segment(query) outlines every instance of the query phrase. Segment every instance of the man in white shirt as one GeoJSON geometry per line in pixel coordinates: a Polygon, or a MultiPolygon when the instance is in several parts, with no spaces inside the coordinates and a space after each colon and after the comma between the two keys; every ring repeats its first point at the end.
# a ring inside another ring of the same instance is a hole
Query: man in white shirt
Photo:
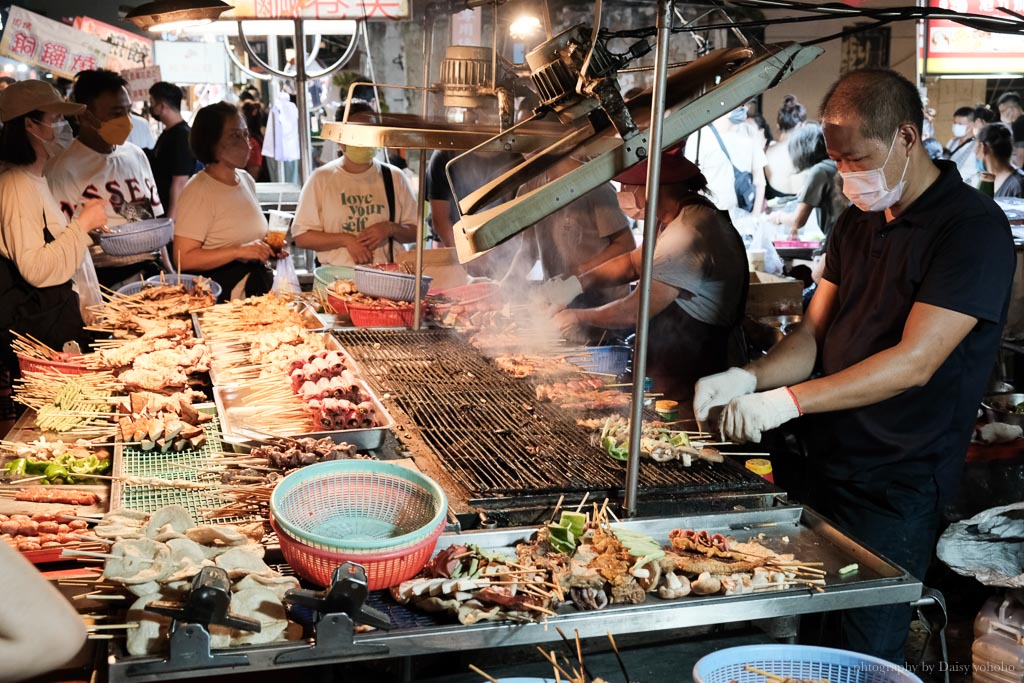
{"type": "Polygon", "coordinates": [[[688,137],[685,147],[685,158],[694,160],[707,179],[712,201],[721,210],[732,210],[737,208],[738,204],[735,188],[735,177],[733,166],[740,172],[752,173],[755,192],[752,214],[762,214],[766,184],[764,168],[767,164],[765,153],[751,134],[746,124],[746,108],[741,106],[688,137]],[[715,137],[716,130],[721,138],[721,145],[715,137]]]}
{"type": "MultiPolygon", "coordinates": [[[[400,170],[375,159],[376,149],[341,145],[344,156],[315,170],[302,189],[292,230],[296,247],[315,250],[321,263],[333,265],[352,265],[394,262],[393,250],[402,248],[402,243],[416,242],[417,203],[408,180],[400,170]],[[388,175],[392,189],[390,202],[386,185],[388,175]]],[[[368,106],[359,115],[370,114],[368,106]]]]}
{"type": "MultiPolygon", "coordinates": [[[[130,101],[124,78],[109,70],[91,70],[78,73],[72,92],[74,101],[86,105],[86,111],[81,115],[79,135],[64,152],[49,160],[43,172],[62,210],[70,219],[86,201],[96,198],[107,199],[108,226],[112,226],[163,216],[164,212],[149,162],[141,148],[127,141],[132,125],[129,116],[130,101]]],[[[122,257],[112,257],[93,246],[91,252],[101,284],[112,287],[128,279],[134,279],[142,271],[152,274],[159,271],[154,254],[122,257]]]]}

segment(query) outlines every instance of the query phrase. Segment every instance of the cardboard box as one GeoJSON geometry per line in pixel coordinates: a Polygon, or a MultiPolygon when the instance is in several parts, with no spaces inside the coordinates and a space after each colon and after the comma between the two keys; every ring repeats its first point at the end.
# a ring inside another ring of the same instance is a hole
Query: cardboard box
{"type": "MultiPolygon", "coordinates": [[[[468,276],[465,270],[458,260],[455,248],[441,248],[437,249],[427,249],[423,251],[424,274],[433,277],[431,289],[441,290],[460,286],[467,283],[468,276]]],[[[414,271],[416,260],[416,252],[396,250],[395,260],[399,265],[408,264],[410,272],[414,271]]]]}
{"type": "Polygon", "coordinates": [[[803,282],[790,278],[777,276],[762,272],[751,272],[746,312],[748,316],[757,319],[765,316],[786,315],[802,315],[803,282]]]}

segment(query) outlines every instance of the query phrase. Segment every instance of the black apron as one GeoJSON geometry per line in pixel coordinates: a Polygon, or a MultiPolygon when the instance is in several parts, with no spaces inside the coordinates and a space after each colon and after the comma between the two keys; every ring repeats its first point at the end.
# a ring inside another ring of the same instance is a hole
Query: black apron
{"type": "MultiPolygon", "coordinates": [[[[79,342],[83,349],[87,347],[89,336],[84,330],[84,325],[79,306],[79,297],[73,289],[71,280],[59,285],[44,287],[34,287],[23,278],[16,264],[12,260],[0,255],[0,300],[3,304],[0,308],[0,344],[4,349],[4,363],[14,363],[13,369],[17,368],[16,358],[10,348],[13,337],[10,332],[15,331],[23,335],[29,335],[58,351],[62,350],[64,343],[73,340],[79,342]]],[[[47,245],[56,239],[48,229],[44,213],[43,237],[47,245]]]]}
{"type": "Polygon", "coordinates": [[[249,276],[245,285],[244,292],[246,297],[264,295],[273,289],[273,274],[266,265],[260,262],[242,261],[232,261],[221,266],[204,271],[188,271],[192,273],[204,276],[218,283],[222,288],[222,293],[217,302],[229,301],[232,291],[245,276],[249,276]]]}

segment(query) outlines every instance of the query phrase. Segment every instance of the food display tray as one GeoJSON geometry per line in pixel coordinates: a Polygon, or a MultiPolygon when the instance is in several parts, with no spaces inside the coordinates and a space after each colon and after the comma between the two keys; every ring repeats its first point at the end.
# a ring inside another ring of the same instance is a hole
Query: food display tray
{"type": "MultiPolygon", "coordinates": [[[[311,304],[304,300],[296,300],[291,304],[299,313],[307,330],[314,332],[326,331],[328,328],[318,315],[315,309],[311,304]]],[[[201,314],[197,312],[192,312],[192,317],[197,337],[203,338],[201,314]]]]}
{"type": "Polygon", "coordinates": [[[259,441],[276,436],[294,438],[309,437],[318,438],[329,437],[337,443],[346,443],[354,445],[360,450],[373,450],[381,448],[386,432],[395,426],[395,421],[377,396],[364,381],[358,380],[359,384],[368,395],[382,423],[376,427],[342,430],[304,432],[300,430],[293,433],[270,433],[260,428],[259,417],[264,408],[257,404],[249,404],[246,400],[252,392],[241,386],[213,387],[214,400],[221,420],[223,441],[240,447],[251,446],[253,441],[259,441]]]}
{"type": "MultiPolygon", "coordinates": [[[[214,414],[214,419],[203,425],[208,441],[200,448],[175,452],[143,451],[134,446],[123,445],[120,440],[115,444],[113,470],[114,477],[151,477],[170,480],[219,483],[219,479],[203,474],[200,469],[210,464],[212,460],[223,448],[220,437],[221,423],[213,404],[199,404],[195,407],[205,413],[214,414]]],[[[196,522],[215,523],[244,521],[261,519],[258,515],[211,518],[205,517],[209,510],[218,508],[230,502],[213,490],[131,484],[115,479],[111,488],[111,509],[131,509],[150,513],[169,505],[179,505],[188,510],[196,522]]]]}
{"type": "MultiPolygon", "coordinates": [[[[318,665],[388,657],[400,657],[529,645],[550,645],[561,640],[557,627],[564,633],[578,632],[580,639],[605,638],[608,631],[618,635],[703,628],[715,624],[777,618],[861,607],[912,602],[920,597],[923,585],[903,569],[849,537],[813,511],[801,506],[787,506],[764,510],[751,510],[629,520],[622,525],[664,541],[673,528],[707,529],[711,533],[723,533],[742,540],[752,536],[779,553],[794,553],[799,560],[823,562],[828,573],[823,593],[799,588],[730,596],[719,595],[666,600],[653,597],[638,605],[612,605],[602,610],[579,611],[566,604],[544,623],[518,624],[482,621],[472,625],[460,625],[447,616],[418,612],[394,602],[385,590],[372,592],[366,603],[388,615],[392,625],[390,631],[373,631],[355,636],[355,645],[386,645],[387,653],[341,655],[318,661],[318,665]],[[837,569],[855,563],[859,571],[840,576],[837,569]]],[[[153,657],[127,657],[123,643],[112,641],[109,674],[111,683],[160,681],[288,668],[282,655],[307,649],[308,643],[277,643],[265,646],[233,649],[230,654],[245,654],[245,665],[228,665],[199,670],[179,669],[157,674],[132,675],[138,664],[160,660],[153,657]]],[[[509,548],[530,537],[537,527],[520,527],[493,531],[477,531],[441,535],[436,548],[473,544],[489,550],[509,548]]]]}

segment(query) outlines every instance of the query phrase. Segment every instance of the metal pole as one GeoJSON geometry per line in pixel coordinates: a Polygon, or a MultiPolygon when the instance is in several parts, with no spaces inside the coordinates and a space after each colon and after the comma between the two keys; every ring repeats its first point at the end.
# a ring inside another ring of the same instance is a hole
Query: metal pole
{"type": "MultiPolygon", "coordinates": [[[[423,205],[426,194],[426,181],[427,159],[426,150],[420,150],[419,155],[417,234],[415,266],[416,281],[414,301],[414,309],[413,330],[420,330],[422,325],[421,314],[421,285],[422,281],[426,230],[426,213],[423,205]]],[[[422,79],[423,85],[421,107],[422,118],[426,119],[428,112],[428,108],[430,68],[430,60],[432,55],[433,13],[428,10],[425,17],[423,43],[423,62],[422,79]]]]}
{"type": "Polygon", "coordinates": [[[626,514],[633,516],[637,513],[640,452],[643,418],[644,382],[646,371],[650,313],[650,299],[653,260],[657,228],[658,192],[660,183],[662,134],[672,6],[674,0],[659,0],[657,14],[657,39],[649,146],[648,167],[646,183],[647,193],[642,254],[642,266],[639,284],[640,296],[633,365],[634,379],[632,395],[631,423],[624,506],[626,514]]]}
{"type": "Polygon", "coordinates": [[[303,19],[294,19],[294,41],[296,68],[295,81],[298,115],[298,134],[300,145],[299,151],[300,155],[298,168],[299,174],[299,185],[303,187],[312,170],[311,155],[311,140],[308,107],[306,97],[306,58],[303,19]]]}

